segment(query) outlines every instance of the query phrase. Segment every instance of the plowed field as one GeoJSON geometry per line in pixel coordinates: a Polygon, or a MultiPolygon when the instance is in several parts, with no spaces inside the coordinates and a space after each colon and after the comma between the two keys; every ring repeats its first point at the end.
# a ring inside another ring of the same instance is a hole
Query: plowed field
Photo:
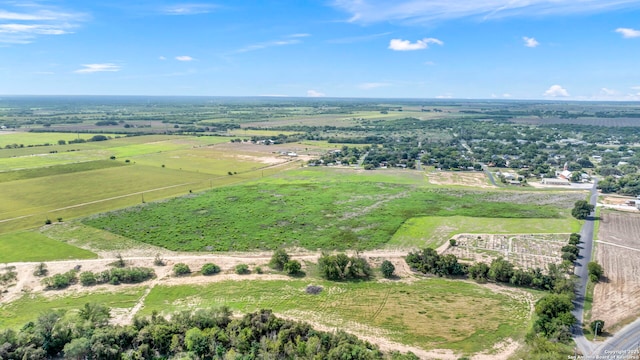
{"type": "Polygon", "coordinates": [[[604,268],[606,279],[595,286],[594,293],[594,302],[592,310],[592,319],[602,319],[610,330],[617,325],[621,325],[635,319],[640,313],[640,214],[606,211],[601,214],[602,220],[600,224],[596,254],[596,259],[604,268]]]}

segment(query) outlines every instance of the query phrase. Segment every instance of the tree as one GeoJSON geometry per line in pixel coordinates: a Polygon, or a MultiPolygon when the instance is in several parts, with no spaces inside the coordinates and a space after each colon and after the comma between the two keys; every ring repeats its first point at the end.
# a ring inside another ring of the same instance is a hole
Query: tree
{"type": "Polygon", "coordinates": [[[513,274],[513,264],[506,260],[501,257],[493,260],[490,266],[488,273],[488,278],[495,281],[502,282],[509,282],[513,274]]]}
{"type": "Polygon", "coordinates": [[[183,276],[191,273],[191,271],[188,265],[183,263],[176,263],[173,268],[173,272],[175,276],[183,276]]]}
{"type": "Polygon", "coordinates": [[[287,254],[285,250],[280,248],[280,249],[275,250],[269,263],[269,266],[273,268],[274,269],[281,271],[283,270],[286,263],[290,261],[290,256],[287,254]]]}
{"type": "Polygon", "coordinates": [[[605,322],[602,320],[595,320],[590,323],[590,329],[593,331],[594,335],[598,335],[602,333],[605,325],[605,322]]]}
{"type": "Polygon", "coordinates": [[[395,266],[390,261],[386,260],[384,260],[381,265],[380,269],[382,273],[385,278],[391,278],[393,275],[395,270],[395,266]]]}
{"type": "Polygon", "coordinates": [[[283,270],[285,271],[290,275],[295,275],[301,272],[301,265],[299,261],[295,260],[290,260],[284,265],[283,270]]]}
{"type": "Polygon", "coordinates": [[[76,360],[86,359],[90,352],[91,348],[91,343],[89,339],[83,337],[79,337],[72,340],[64,346],[63,351],[65,359],[78,359],[76,360]]]}
{"type": "Polygon", "coordinates": [[[596,262],[592,261],[587,264],[587,267],[589,275],[589,279],[593,282],[598,282],[600,278],[604,275],[604,271],[602,266],[596,262]]]}
{"type": "Polygon", "coordinates": [[[479,282],[483,282],[487,280],[488,278],[489,267],[486,263],[482,262],[475,264],[468,269],[469,275],[471,278],[479,282]]]}
{"type": "Polygon", "coordinates": [[[590,204],[585,200],[579,200],[575,202],[575,203],[571,213],[573,217],[577,219],[582,220],[586,219],[594,209],[594,206],[590,204]]]}
{"type": "Polygon", "coordinates": [[[90,322],[95,327],[101,327],[107,325],[110,318],[110,309],[106,306],[101,304],[95,303],[85,303],[83,308],[80,309],[78,315],[80,319],[90,322]]]}

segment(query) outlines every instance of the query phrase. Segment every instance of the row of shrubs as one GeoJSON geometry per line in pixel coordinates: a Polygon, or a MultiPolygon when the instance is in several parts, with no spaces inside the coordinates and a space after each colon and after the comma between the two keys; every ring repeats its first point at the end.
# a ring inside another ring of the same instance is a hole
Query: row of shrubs
{"type": "Polygon", "coordinates": [[[108,283],[113,285],[124,284],[130,284],[139,283],[154,278],[156,275],[154,270],[150,268],[140,267],[132,267],[128,268],[115,268],[94,273],[90,271],[79,272],[79,270],[74,269],[64,273],[58,274],[42,279],[43,285],[49,290],[56,289],[54,290],[63,289],[79,282],[84,286],[89,286],[108,283]]]}

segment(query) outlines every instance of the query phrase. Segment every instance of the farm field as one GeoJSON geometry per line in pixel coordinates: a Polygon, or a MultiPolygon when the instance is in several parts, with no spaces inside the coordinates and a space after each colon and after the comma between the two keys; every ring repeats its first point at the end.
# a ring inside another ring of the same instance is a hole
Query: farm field
{"type": "MultiPolygon", "coordinates": [[[[241,150],[234,152],[228,138],[175,136],[171,138],[165,136],[153,135],[122,138],[90,143],[72,144],[79,147],[78,151],[49,153],[49,147],[24,148],[30,151],[36,149],[47,152],[38,156],[34,154],[9,158],[0,158],[0,180],[5,191],[0,195],[0,233],[30,228],[43,224],[47,217],[54,219],[60,217],[67,219],[134,205],[143,201],[151,201],[230,184],[270,175],[296,165],[291,159],[276,156],[271,153],[275,149],[254,145],[251,152],[241,150]],[[110,156],[115,156],[116,160],[108,160],[110,156]],[[224,147],[218,151],[216,144],[224,147]],[[235,176],[228,176],[229,171],[235,176]]],[[[23,149],[7,149],[0,152],[18,150],[23,149]]],[[[59,134],[45,134],[52,137],[59,134]]]]}
{"type": "Polygon", "coordinates": [[[614,329],[636,319],[640,310],[640,263],[640,214],[603,210],[600,213],[599,228],[597,238],[595,256],[596,261],[603,266],[606,280],[595,284],[591,319],[603,319],[609,329],[614,329]]]}
{"type": "Polygon", "coordinates": [[[561,248],[566,245],[570,235],[566,234],[505,234],[501,235],[493,234],[459,234],[453,238],[457,241],[456,247],[448,247],[444,254],[452,254],[462,260],[473,263],[478,262],[483,262],[490,264],[493,259],[503,257],[521,269],[533,269],[538,268],[542,270],[547,269],[549,264],[557,264],[562,262],[562,253],[561,248]]]}
{"type": "Polygon", "coordinates": [[[539,220],[533,219],[527,219],[476,217],[455,216],[437,217],[432,217],[409,218],[397,231],[389,242],[387,247],[437,247],[444,243],[455,235],[463,233],[494,234],[535,233],[568,233],[580,231],[580,222],[573,218],[559,218],[539,220]]]}
{"type": "Polygon", "coordinates": [[[105,134],[100,132],[92,133],[39,133],[16,131],[0,131],[0,148],[4,148],[8,145],[19,144],[25,147],[37,145],[52,144],[50,145],[58,144],[58,140],[62,140],[67,141],[80,139],[87,140],[91,138],[95,135],[101,135],[110,136],[110,134],[105,134]]]}
{"type": "Polygon", "coordinates": [[[394,282],[334,283],[321,281],[315,283],[325,289],[318,295],[307,294],[304,290],[308,284],[309,280],[277,281],[226,281],[203,285],[156,286],[146,298],[141,314],[150,315],[154,310],[167,315],[175,311],[202,307],[226,305],[235,311],[247,312],[265,308],[273,309],[275,313],[324,326],[330,329],[342,329],[367,337],[384,338],[425,349],[448,349],[467,354],[490,349],[496,343],[511,338],[521,338],[528,327],[530,305],[523,294],[517,292],[509,295],[495,292],[471,283],[439,279],[428,279],[410,283],[394,282]]]}
{"type": "Polygon", "coordinates": [[[387,243],[407,219],[418,216],[452,216],[456,215],[473,217],[550,219],[559,217],[571,204],[540,205],[535,207],[523,207],[516,203],[500,202],[495,194],[479,192],[472,193],[443,189],[433,189],[389,182],[350,182],[351,176],[335,177],[329,184],[320,181],[331,172],[302,170],[291,171],[278,177],[235,186],[216,189],[187,198],[179,198],[163,203],[147,204],[130,209],[100,215],[84,220],[85,224],[110,231],[120,235],[172,250],[191,251],[242,251],[256,249],[272,249],[282,246],[302,247],[308,249],[371,249],[380,247],[387,243]],[[303,178],[318,175],[310,182],[305,182],[303,178]],[[294,179],[288,183],[287,177],[294,179]]]}
{"type": "Polygon", "coordinates": [[[0,263],[7,263],[21,261],[41,262],[43,261],[67,259],[88,259],[97,258],[97,255],[92,252],[59,242],[41,234],[34,232],[18,232],[14,233],[0,235],[0,263]]]}

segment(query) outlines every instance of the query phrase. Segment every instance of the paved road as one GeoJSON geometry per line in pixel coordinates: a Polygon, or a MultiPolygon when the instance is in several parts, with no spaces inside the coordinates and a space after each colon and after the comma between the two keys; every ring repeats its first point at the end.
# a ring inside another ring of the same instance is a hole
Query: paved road
{"type": "Polygon", "coordinates": [[[627,326],[603,343],[598,345],[595,350],[591,352],[591,357],[595,359],[599,356],[606,358],[612,358],[623,359],[635,355],[637,360],[640,350],[640,319],[627,326]],[[611,356],[615,353],[615,357],[611,356]]]}
{"type": "Polygon", "coordinates": [[[486,165],[481,163],[483,171],[486,173],[489,179],[489,180],[493,186],[498,186],[496,183],[496,182],[492,173],[491,173],[486,165]]]}
{"type": "MultiPolygon", "coordinates": [[[[573,330],[574,338],[579,350],[584,354],[591,354],[595,346],[585,338],[582,329],[582,323],[584,307],[584,302],[588,279],[588,273],[587,264],[591,261],[591,257],[593,246],[594,229],[595,217],[595,212],[592,212],[583,225],[580,233],[582,243],[575,269],[575,274],[578,278],[578,283],[576,287],[576,299],[574,300],[575,310],[572,312],[578,321],[573,330]]],[[[590,203],[595,207],[598,195],[597,188],[597,180],[594,180],[593,186],[591,190],[590,203]]]]}

